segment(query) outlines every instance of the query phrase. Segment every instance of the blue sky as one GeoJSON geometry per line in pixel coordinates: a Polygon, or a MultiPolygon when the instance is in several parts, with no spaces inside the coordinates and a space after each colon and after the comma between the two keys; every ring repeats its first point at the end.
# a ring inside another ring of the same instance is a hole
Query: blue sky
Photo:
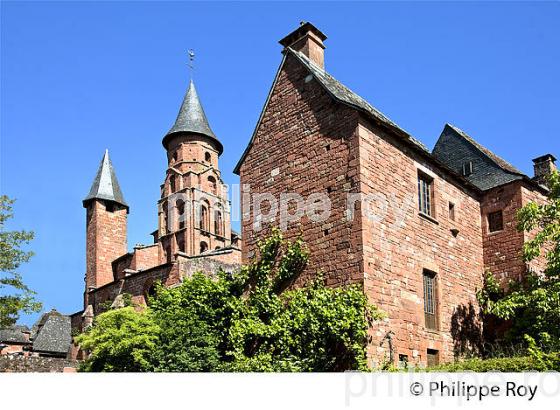
{"type": "MultiPolygon", "coordinates": [[[[129,245],[151,242],[149,234],[156,228],[156,204],[167,161],[160,140],[173,123],[188,82],[186,50],[193,48],[197,55],[195,81],[212,128],[226,148],[219,164],[226,183],[238,183],[232,171],[250,137],[281,58],[278,40],[297,27],[300,20],[310,20],[328,35],[325,61],[327,70],[432,149],[445,121],[461,127],[475,139],[532,176],[532,158],[548,152],[560,155],[560,46],[560,3],[523,3],[405,3],[314,3],[64,2],[1,2],[0,192],[16,198],[16,217],[10,227],[34,230],[37,236],[31,247],[37,255],[20,270],[47,310],[54,307],[67,314],[81,309],[85,263],[85,211],[80,203],[87,193],[105,148],[109,149],[122,189],[131,209],[129,217],[129,245]]],[[[35,314],[21,319],[28,324],[34,322],[35,314]]]]}

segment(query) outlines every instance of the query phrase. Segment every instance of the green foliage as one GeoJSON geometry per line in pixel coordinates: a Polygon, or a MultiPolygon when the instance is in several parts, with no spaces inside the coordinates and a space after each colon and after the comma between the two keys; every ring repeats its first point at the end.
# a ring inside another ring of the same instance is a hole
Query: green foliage
{"type": "Polygon", "coordinates": [[[0,198],[0,328],[10,326],[16,322],[21,312],[27,313],[38,312],[41,308],[41,304],[35,300],[35,293],[28,288],[23,282],[22,276],[17,271],[21,264],[29,261],[33,253],[21,249],[22,245],[28,244],[32,240],[34,236],[33,232],[23,231],[9,231],[5,229],[5,225],[6,221],[13,217],[12,208],[14,201],[3,194],[0,198]]]}
{"type": "Polygon", "coordinates": [[[80,370],[94,372],[129,372],[152,371],[154,366],[152,357],[157,345],[160,329],[155,323],[149,312],[137,312],[131,306],[119,309],[110,310],[96,317],[93,326],[85,332],[75,337],[75,341],[85,350],[90,353],[88,359],[81,364],[80,370]]]}
{"type": "MultiPolygon", "coordinates": [[[[381,313],[369,304],[362,290],[356,286],[329,288],[325,286],[320,275],[305,287],[289,287],[306,266],[308,252],[302,240],[285,241],[279,231],[273,231],[270,237],[259,243],[259,259],[244,267],[234,275],[219,271],[214,279],[198,273],[184,280],[180,286],[173,288],[157,287],[155,297],[151,298],[145,314],[157,328],[157,347],[145,350],[147,365],[139,370],[174,371],[334,371],[366,369],[366,348],[370,321],[381,318],[381,313]]],[[[83,337],[78,341],[89,341],[88,348],[95,352],[100,342],[107,342],[107,346],[95,360],[115,363],[113,355],[116,349],[110,349],[110,344],[123,342],[124,333],[118,333],[115,341],[94,339],[83,337]]],[[[100,365],[83,370],[110,369],[100,365]]],[[[99,316],[94,328],[99,327],[100,319],[111,311],[99,316]]],[[[108,322],[109,328],[97,333],[114,332],[108,322]]]]}
{"type": "Polygon", "coordinates": [[[547,259],[547,265],[543,275],[529,272],[522,283],[513,282],[508,285],[507,291],[502,291],[491,274],[487,275],[484,289],[478,295],[485,314],[493,315],[501,319],[511,321],[511,326],[507,335],[508,340],[519,342],[526,341],[526,334],[539,345],[549,350],[558,349],[560,345],[560,175],[556,172],[550,176],[549,183],[551,190],[548,203],[540,205],[533,202],[528,204],[518,212],[518,230],[533,233],[532,239],[526,242],[523,249],[524,261],[529,262],[542,255],[547,259]]]}
{"type": "MultiPolygon", "coordinates": [[[[431,367],[425,370],[433,372],[465,372],[469,371],[476,372],[515,372],[560,370],[560,358],[558,354],[554,354],[555,358],[555,365],[549,366],[540,362],[531,356],[524,356],[500,358],[493,358],[487,359],[475,358],[457,362],[431,367]]],[[[553,357],[553,354],[548,355],[553,357]]]]}

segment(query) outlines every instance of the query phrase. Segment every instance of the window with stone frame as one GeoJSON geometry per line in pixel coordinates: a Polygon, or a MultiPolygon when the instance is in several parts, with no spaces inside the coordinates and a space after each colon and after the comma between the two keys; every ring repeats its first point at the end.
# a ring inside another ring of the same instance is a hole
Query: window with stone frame
{"type": "Polygon", "coordinates": [[[436,273],[432,272],[428,270],[423,270],[423,286],[424,304],[425,326],[428,329],[434,330],[438,330],[437,319],[438,308],[437,297],[437,288],[436,273]]]}
{"type": "Polygon", "coordinates": [[[176,180],[175,175],[171,175],[169,179],[170,193],[174,193],[176,190],[176,180]]]}
{"type": "Polygon", "coordinates": [[[449,218],[451,221],[455,221],[456,220],[455,205],[454,203],[450,202],[449,203],[449,218]]]}
{"type": "Polygon", "coordinates": [[[434,203],[433,205],[434,192],[433,183],[434,181],[432,177],[418,170],[418,187],[419,209],[420,213],[434,218],[434,203]]]}
{"type": "Polygon", "coordinates": [[[224,232],[223,231],[223,222],[222,213],[218,210],[215,211],[214,226],[214,233],[219,236],[223,236],[224,232]]]}
{"type": "Polygon", "coordinates": [[[200,218],[199,225],[201,230],[208,232],[209,230],[209,215],[208,208],[206,205],[202,204],[201,206],[200,204],[200,218]]]}
{"type": "Polygon", "coordinates": [[[503,214],[502,209],[498,211],[492,212],[488,214],[488,224],[489,232],[495,232],[503,230],[504,226],[503,221],[503,214]]]}
{"type": "Polygon", "coordinates": [[[428,367],[437,366],[439,363],[439,351],[434,349],[427,349],[427,365],[428,367]]]}
{"type": "Polygon", "coordinates": [[[203,253],[207,251],[208,249],[208,244],[206,242],[202,241],[201,243],[200,241],[200,253],[203,253]]]}

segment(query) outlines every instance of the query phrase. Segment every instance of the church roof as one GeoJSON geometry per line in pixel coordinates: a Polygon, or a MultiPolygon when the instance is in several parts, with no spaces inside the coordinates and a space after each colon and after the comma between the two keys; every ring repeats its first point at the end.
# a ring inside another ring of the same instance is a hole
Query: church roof
{"type": "Polygon", "coordinates": [[[94,199],[101,199],[115,202],[128,208],[121,190],[113,167],[109,155],[108,150],[106,150],[99,167],[97,173],[90,190],[89,193],[83,201],[84,202],[94,199]]]}
{"type": "Polygon", "coordinates": [[[177,133],[193,133],[203,135],[214,141],[217,145],[219,153],[220,155],[223,151],[223,147],[219,140],[211,129],[199,98],[193,81],[191,80],[187,91],[184,98],[174,125],[165,136],[163,140],[163,145],[166,146],[169,137],[177,133]]]}

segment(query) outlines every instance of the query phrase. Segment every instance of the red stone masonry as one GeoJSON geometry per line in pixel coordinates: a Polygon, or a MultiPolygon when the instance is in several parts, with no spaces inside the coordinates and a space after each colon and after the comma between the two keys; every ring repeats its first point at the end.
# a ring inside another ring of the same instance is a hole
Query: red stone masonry
{"type": "MultiPolygon", "coordinates": [[[[303,232],[303,238],[313,251],[306,272],[297,283],[303,283],[321,269],[330,285],[362,282],[361,265],[360,220],[348,221],[345,214],[346,194],[357,187],[358,182],[357,139],[354,135],[358,119],[357,112],[334,101],[316,81],[306,82],[307,71],[293,56],[288,55],[264,113],[253,144],[240,169],[241,185],[250,184],[251,197],[261,193],[272,194],[277,200],[283,192],[299,193],[306,199],[311,193],[326,193],[332,202],[332,213],[324,223],[313,223],[305,216],[297,223],[290,224],[284,235],[291,240],[303,232]]],[[[241,210],[243,214],[250,213],[250,218],[242,218],[243,261],[247,262],[255,253],[257,240],[266,236],[269,231],[266,223],[262,231],[254,231],[254,208],[241,210]]]]}
{"type": "MultiPolygon", "coordinates": [[[[426,364],[428,349],[434,350],[442,361],[468,350],[477,348],[481,332],[476,301],[476,290],[482,286],[483,262],[481,215],[478,193],[467,190],[428,160],[405,146],[399,137],[371,123],[357,111],[334,100],[291,53],[287,53],[251,144],[239,167],[242,186],[249,185],[251,194],[271,194],[278,200],[282,193],[298,193],[305,199],[315,193],[327,193],[333,206],[330,216],[325,222],[314,222],[305,217],[289,226],[284,235],[291,240],[301,233],[311,252],[308,268],[295,284],[302,285],[321,270],[329,286],[353,283],[362,285],[371,301],[388,314],[388,319],[371,330],[373,338],[368,350],[372,365],[405,357],[411,363],[426,364]],[[437,331],[427,330],[424,322],[423,269],[436,273],[437,331]],[[348,194],[375,195],[378,214],[383,212],[381,196],[387,199],[387,214],[383,220],[373,222],[361,214],[360,201],[354,209],[354,217],[349,219],[348,194]],[[418,169],[434,178],[435,218],[420,217],[418,210],[418,169]],[[455,204],[456,221],[449,220],[449,202],[455,204]],[[456,237],[451,229],[459,230],[456,237]]],[[[249,209],[243,204],[243,214],[249,215],[242,224],[244,242],[243,257],[244,262],[255,256],[257,239],[266,237],[271,225],[279,226],[278,219],[261,230],[256,229],[254,201],[249,209]]]]}
{"type": "Polygon", "coordinates": [[[97,200],[90,201],[87,207],[86,238],[86,289],[100,287],[113,281],[112,261],[119,257],[127,252],[127,212],[126,208],[115,205],[112,212],[107,210],[106,207],[109,202],[95,199],[97,200]]]}

